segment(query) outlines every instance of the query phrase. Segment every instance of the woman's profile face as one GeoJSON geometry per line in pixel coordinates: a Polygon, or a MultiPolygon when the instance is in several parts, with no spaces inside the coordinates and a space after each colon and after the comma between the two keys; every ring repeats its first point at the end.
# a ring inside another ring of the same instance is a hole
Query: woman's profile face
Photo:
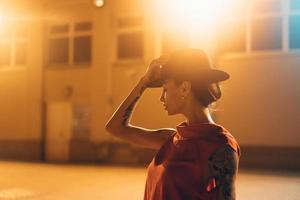
{"type": "Polygon", "coordinates": [[[173,80],[165,80],[167,81],[163,84],[162,93],[160,99],[164,106],[166,111],[168,112],[168,115],[180,114],[183,106],[183,102],[185,101],[182,100],[179,88],[180,86],[176,84],[173,80]]]}

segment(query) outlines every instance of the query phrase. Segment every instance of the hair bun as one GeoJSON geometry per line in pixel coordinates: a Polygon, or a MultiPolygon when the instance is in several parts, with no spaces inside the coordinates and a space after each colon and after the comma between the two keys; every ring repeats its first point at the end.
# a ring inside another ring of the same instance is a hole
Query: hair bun
{"type": "Polygon", "coordinates": [[[214,84],[210,84],[208,88],[208,90],[214,99],[216,101],[221,98],[222,95],[221,90],[219,84],[220,83],[212,83],[214,84]]]}

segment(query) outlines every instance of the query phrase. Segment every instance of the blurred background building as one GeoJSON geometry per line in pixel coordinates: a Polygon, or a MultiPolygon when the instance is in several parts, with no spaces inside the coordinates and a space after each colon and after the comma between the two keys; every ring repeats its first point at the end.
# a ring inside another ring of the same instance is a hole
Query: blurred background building
{"type": "MultiPolygon", "coordinates": [[[[194,47],[206,50],[211,57],[213,64],[231,74],[231,79],[222,85],[223,97],[217,104],[217,110],[214,114],[215,120],[231,131],[240,143],[242,150],[241,167],[300,169],[300,126],[300,0],[217,0],[213,1],[145,0],[26,0],[2,0],[0,6],[0,159],[72,162],[76,161],[127,163],[141,164],[149,161],[155,152],[125,143],[109,135],[105,130],[104,125],[112,113],[131,90],[145,71],[150,61],[154,58],[182,47],[194,47]]],[[[152,89],[146,91],[138,105],[132,120],[132,124],[149,128],[174,127],[183,120],[182,116],[167,116],[159,101],[160,89],[152,89]]]]}

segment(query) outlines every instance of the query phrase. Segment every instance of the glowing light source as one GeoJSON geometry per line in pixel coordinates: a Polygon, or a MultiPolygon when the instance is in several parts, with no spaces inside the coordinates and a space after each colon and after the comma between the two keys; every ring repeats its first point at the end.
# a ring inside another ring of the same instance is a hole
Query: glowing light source
{"type": "Polygon", "coordinates": [[[5,32],[6,27],[5,23],[6,25],[6,21],[4,16],[3,15],[2,16],[0,12],[0,35],[4,34],[2,33],[5,32]]]}
{"type": "Polygon", "coordinates": [[[170,24],[178,23],[188,25],[197,25],[206,26],[214,23],[227,12],[230,7],[233,0],[161,0],[156,3],[156,9],[159,14],[159,18],[163,20],[165,23],[170,24]]]}
{"type": "Polygon", "coordinates": [[[94,3],[96,7],[102,7],[104,4],[104,0],[94,0],[94,3]]]}
{"type": "Polygon", "coordinates": [[[235,12],[239,5],[245,4],[246,1],[232,0],[151,0],[151,3],[146,4],[145,9],[150,20],[154,24],[158,31],[162,32],[161,40],[164,41],[167,36],[162,35],[169,32],[174,36],[172,42],[173,46],[180,48],[187,46],[204,49],[208,51],[214,51],[214,44],[217,42],[219,30],[221,30],[223,22],[231,18],[235,18],[235,12]],[[181,45],[182,38],[180,33],[184,33],[183,39],[187,42],[181,45]]]}

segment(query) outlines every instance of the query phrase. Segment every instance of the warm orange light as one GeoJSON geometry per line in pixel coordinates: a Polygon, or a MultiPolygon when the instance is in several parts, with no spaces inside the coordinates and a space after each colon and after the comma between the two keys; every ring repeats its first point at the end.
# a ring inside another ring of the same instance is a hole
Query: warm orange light
{"type": "Polygon", "coordinates": [[[4,35],[3,34],[6,30],[5,29],[7,28],[6,23],[5,17],[3,15],[2,16],[0,12],[0,35],[4,35]]]}
{"type": "MultiPolygon", "coordinates": [[[[152,4],[147,4],[145,9],[149,18],[161,32],[170,32],[175,36],[179,33],[185,33],[184,39],[186,40],[187,46],[204,49],[207,51],[213,51],[213,44],[216,39],[216,35],[222,23],[222,21],[234,16],[233,12],[238,4],[242,3],[238,0],[151,0],[152,4]],[[150,6],[153,6],[150,10],[150,6]]],[[[173,44],[180,44],[181,38],[174,38],[173,44]]],[[[163,41],[165,39],[161,37],[163,41]]]]}
{"type": "Polygon", "coordinates": [[[207,28],[213,26],[225,15],[232,5],[234,0],[158,0],[156,3],[155,8],[159,16],[157,21],[162,22],[168,25],[183,25],[183,27],[190,26],[199,26],[203,27],[203,29],[207,30],[207,28]]]}
{"type": "Polygon", "coordinates": [[[104,4],[104,0],[94,0],[94,3],[96,7],[102,7],[104,4]]]}

